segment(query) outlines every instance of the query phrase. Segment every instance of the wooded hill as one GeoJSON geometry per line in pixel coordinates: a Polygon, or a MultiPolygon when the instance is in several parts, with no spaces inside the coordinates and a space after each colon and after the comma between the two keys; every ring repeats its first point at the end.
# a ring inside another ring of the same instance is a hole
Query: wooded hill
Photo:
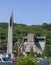
{"type": "MultiPolygon", "coordinates": [[[[26,37],[28,33],[33,33],[37,35],[38,36],[46,36],[46,43],[45,48],[45,52],[44,52],[46,56],[51,56],[51,24],[44,23],[41,25],[33,25],[29,26],[24,24],[18,24],[14,23],[13,32],[13,43],[15,44],[19,38],[20,39],[23,40],[23,38],[25,35],[26,37]]],[[[7,48],[7,44],[4,43],[7,43],[8,35],[8,23],[0,23],[0,43],[4,44],[4,45],[3,49],[7,48]]]]}
{"type": "MultiPolygon", "coordinates": [[[[31,32],[32,33],[36,34],[38,36],[46,36],[46,38],[47,44],[51,44],[51,24],[44,23],[41,25],[33,25],[29,26],[24,24],[18,24],[14,23],[13,32],[13,41],[14,43],[17,42],[18,38],[19,39],[23,40],[23,37],[27,35],[27,34],[31,32]]],[[[5,43],[7,43],[8,33],[8,23],[0,23],[0,42],[5,43]]]]}

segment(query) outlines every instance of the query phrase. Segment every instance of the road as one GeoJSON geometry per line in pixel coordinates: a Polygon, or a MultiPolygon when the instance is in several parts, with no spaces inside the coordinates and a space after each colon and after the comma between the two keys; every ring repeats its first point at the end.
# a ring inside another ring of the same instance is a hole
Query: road
{"type": "Polygon", "coordinates": [[[4,63],[0,62],[0,65],[16,65],[16,63],[8,63],[10,62],[4,63]]]}

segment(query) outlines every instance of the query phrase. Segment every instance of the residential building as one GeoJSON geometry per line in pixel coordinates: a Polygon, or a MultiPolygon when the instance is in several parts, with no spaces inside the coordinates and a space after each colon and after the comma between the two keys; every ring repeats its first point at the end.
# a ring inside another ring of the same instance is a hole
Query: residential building
{"type": "Polygon", "coordinates": [[[26,36],[28,37],[24,37],[24,52],[26,53],[30,53],[32,47],[33,51],[33,52],[38,53],[42,53],[44,50],[46,41],[46,37],[44,36],[36,36],[35,34],[31,33],[30,33],[26,36]]]}

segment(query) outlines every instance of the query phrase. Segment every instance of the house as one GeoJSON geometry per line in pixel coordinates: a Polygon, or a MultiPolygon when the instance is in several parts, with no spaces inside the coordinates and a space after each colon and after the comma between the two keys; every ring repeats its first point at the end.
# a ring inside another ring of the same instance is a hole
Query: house
{"type": "Polygon", "coordinates": [[[17,43],[16,41],[17,47],[18,56],[21,56],[22,55],[24,50],[23,46],[24,46],[22,41],[19,39],[18,39],[17,43]]]}
{"type": "Polygon", "coordinates": [[[42,53],[44,50],[46,41],[46,37],[44,36],[36,36],[35,34],[31,33],[30,33],[26,36],[28,37],[24,37],[24,52],[29,54],[31,50],[32,49],[34,53],[42,53]]]}

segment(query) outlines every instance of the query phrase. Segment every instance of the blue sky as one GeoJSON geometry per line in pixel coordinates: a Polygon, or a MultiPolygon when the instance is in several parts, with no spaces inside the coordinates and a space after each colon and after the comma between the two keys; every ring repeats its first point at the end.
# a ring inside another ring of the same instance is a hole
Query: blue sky
{"type": "Polygon", "coordinates": [[[8,22],[12,12],[13,10],[14,22],[16,23],[20,23],[21,25],[21,23],[29,25],[35,25],[33,24],[37,25],[38,23],[38,25],[44,23],[44,22],[49,23],[51,23],[51,0],[0,0],[0,22],[8,22]]]}

